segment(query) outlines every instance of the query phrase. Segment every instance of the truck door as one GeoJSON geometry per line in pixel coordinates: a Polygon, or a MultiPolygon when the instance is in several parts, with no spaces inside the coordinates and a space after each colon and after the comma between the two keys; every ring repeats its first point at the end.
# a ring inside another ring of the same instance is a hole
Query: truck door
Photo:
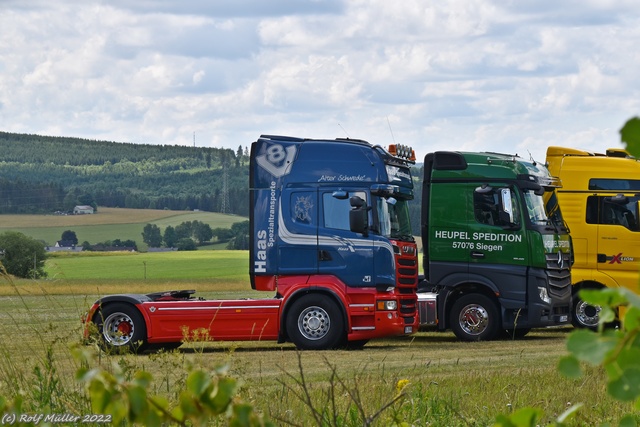
{"type": "Polygon", "coordinates": [[[373,276],[374,254],[374,241],[375,237],[372,232],[363,234],[350,231],[349,212],[352,208],[349,198],[356,196],[361,198],[368,207],[370,202],[367,192],[363,189],[332,189],[328,190],[320,189],[319,202],[321,207],[320,222],[318,229],[318,270],[319,274],[333,275],[349,286],[375,286],[375,281],[373,276]]]}
{"type": "Polygon", "coordinates": [[[425,276],[433,283],[449,283],[443,281],[446,276],[454,282],[465,282],[467,277],[470,255],[475,245],[471,238],[469,227],[471,216],[472,197],[473,187],[463,183],[438,182],[431,185],[428,202],[423,201],[422,209],[423,223],[428,225],[428,240],[423,237],[424,251],[429,255],[424,258],[425,266],[425,276]]]}
{"type": "Polygon", "coordinates": [[[503,297],[523,301],[526,297],[526,267],[528,260],[528,247],[526,237],[526,228],[523,223],[521,204],[518,192],[512,187],[498,183],[494,184],[488,183],[468,190],[473,192],[473,209],[474,217],[471,222],[470,235],[472,246],[469,252],[470,273],[485,277],[495,284],[499,286],[503,297]]]}
{"type": "Polygon", "coordinates": [[[639,195],[625,196],[621,194],[616,196],[607,195],[589,196],[587,200],[587,223],[598,222],[597,253],[597,261],[598,271],[611,277],[621,286],[627,287],[638,293],[638,269],[640,265],[640,234],[638,204],[640,199],[639,195]]]}
{"type": "Polygon", "coordinates": [[[281,212],[277,219],[278,223],[277,227],[279,240],[278,267],[279,274],[316,274],[318,270],[318,195],[316,189],[288,189],[283,190],[281,200],[282,205],[281,212]]]}

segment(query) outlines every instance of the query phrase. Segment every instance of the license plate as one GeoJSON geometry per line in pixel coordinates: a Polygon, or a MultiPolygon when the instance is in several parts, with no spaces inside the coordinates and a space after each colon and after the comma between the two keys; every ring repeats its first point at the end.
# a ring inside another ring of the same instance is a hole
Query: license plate
{"type": "Polygon", "coordinates": [[[568,315],[563,315],[561,316],[560,317],[560,322],[568,322],[568,315]]]}
{"type": "Polygon", "coordinates": [[[405,334],[411,334],[413,333],[413,329],[412,326],[405,326],[404,331],[405,334]]]}

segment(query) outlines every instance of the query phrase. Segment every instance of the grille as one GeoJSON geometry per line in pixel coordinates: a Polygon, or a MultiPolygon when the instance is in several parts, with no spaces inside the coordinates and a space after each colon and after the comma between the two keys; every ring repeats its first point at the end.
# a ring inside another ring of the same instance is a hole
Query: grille
{"type": "Polygon", "coordinates": [[[399,302],[400,306],[399,311],[400,316],[404,319],[405,324],[412,324],[415,322],[417,313],[417,281],[418,277],[416,252],[414,248],[412,251],[399,250],[395,253],[396,269],[396,292],[400,295],[399,302]]]}
{"type": "Polygon", "coordinates": [[[568,292],[570,292],[571,282],[570,269],[571,261],[569,253],[562,253],[562,263],[559,263],[558,253],[546,253],[546,270],[548,277],[549,289],[552,294],[560,296],[564,295],[568,292]]]}

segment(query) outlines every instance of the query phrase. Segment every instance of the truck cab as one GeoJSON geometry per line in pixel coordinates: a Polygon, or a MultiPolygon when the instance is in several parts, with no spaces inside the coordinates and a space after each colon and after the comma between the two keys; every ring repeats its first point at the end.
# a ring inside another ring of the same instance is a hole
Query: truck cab
{"type": "Polygon", "coordinates": [[[462,340],[485,340],[497,338],[503,330],[521,337],[532,328],[562,325],[570,322],[571,289],[570,283],[571,243],[554,195],[560,181],[551,177],[544,166],[535,162],[528,162],[516,156],[491,153],[435,152],[425,156],[421,229],[423,249],[423,266],[425,279],[420,285],[421,290],[432,291],[425,294],[421,292],[421,317],[426,319],[422,326],[431,324],[441,330],[450,328],[462,340]],[[426,316],[427,307],[438,310],[435,315],[426,316]]]}
{"type": "Polygon", "coordinates": [[[574,296],[573,321],[576,327],[596,329],[599,321],[599,307],[585,303],[579,296],[580,289],[600,289],[606,287],[625,287],[639,293],[640,244],[640,162],[621,149],[609,149],[604,153],[595,153],[567,147],[550,146],[547,150],[547,163],[550,171],[562,179],[563,187],[558,190],[558,198],[572,235],[575,257],[572,274],[574,296]]]}
{"type": "MultiPolygon", "coordinates": [[[[285,313],[302,297],[330,300],[343,314],[347,341],[360,341],[382,335],[395,335],[416,332],[418,323],[416,309],[417,267],[416,243],[412,236],[407,204],[413,197],[413,185],[409,168],[413,160],[390,153],[381,147],[372,145],[365,141],[349,139],[321,140],[263,135],[252,145],[251,194],[251,218],[250,271],[251,285],[255,290],[275,291],[284,302],[283,309],[285,313]],[[394,307],[381,318],[377,307],[394,307]]],[[[283,324],[281,338],[301,341],[296,328],[283,324]]]]}

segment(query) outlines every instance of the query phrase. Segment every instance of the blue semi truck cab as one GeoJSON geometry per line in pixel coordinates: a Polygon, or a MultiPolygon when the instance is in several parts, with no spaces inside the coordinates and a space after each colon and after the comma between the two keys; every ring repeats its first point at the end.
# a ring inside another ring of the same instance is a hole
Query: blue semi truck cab
{"type": "MultiPolygon", "coordinates": [[[[350,139],[321,140],[268,135],[263,135],[252,145],[250,178],[251,208],[250,276],[253,289],[277,292],[277,296],[285,300],[284,311],[302,297],[307,296],[309,307],[314,306],[314,298],[338,310],[344,323],[340,339],[358,342],[381,336],[410,334],[416,331],[418,324],[416,298],[418,268],[416,243],[412,235],[407,202],[413,198],[413,184],[410,171],[412,150],[402,147],[393,147],[394,153],[365,141],[350,139]]],[[[313,320],[319,322],[331,316],[323,314],[313,320]]],[[[289,333],[285,320],[283,330],[289,333]]]]}

